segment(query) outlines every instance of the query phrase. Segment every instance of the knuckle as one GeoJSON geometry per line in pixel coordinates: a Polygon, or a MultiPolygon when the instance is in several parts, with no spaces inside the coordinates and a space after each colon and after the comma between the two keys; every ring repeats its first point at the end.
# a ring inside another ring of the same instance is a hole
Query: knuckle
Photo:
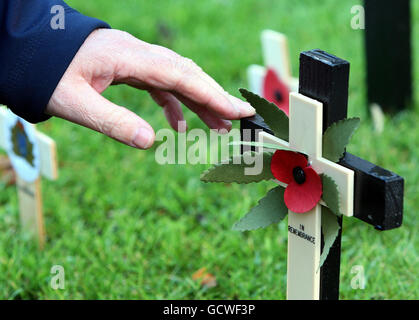
{"type": "Polygon", "coordinates": [[[189,58],[183,58],[182,57],[181,62],[182,60],[181,65],[182,66],[184,71],[189,72],[193,72],[197,67],[197,66],[193,60],[189,58]]]}
{"type": "Polygon", "coordinates": [[[115,41],[121,42],[124,43],[131,43],[134,41],[136,41],[136,38],[129,33],[125,31],[119,30],[118,29],[115,37],[115,41]]]}
{"type": "Polygon", "coordinates": [[[122,108],[119,108],[119,110],[117,109],[110,114],[105,119],[101,125],[101,132],[113,138],[120,139],[121,141],[123,137],[120,137],[121,133],[121,129],[124,127],[124,123],[125,113],[122,108]]]}
{"type": "Polygon", "coordinates": [[[193,60],[179,56],[176,60],[173,75],[173,89],[182,91],[187,89],[188,85],[196,79],[196,75],[198,67],[193,60]]]}
{"type": "Polygon", "coordinates": [[[104,127],[102,121],[99,119],[98,119],[92,115],[86,110],[85,109],[81,109],[80,111],[80,115],[83,123],[87,124],[87,126],[99,132],[107,134],[104,131],[104,127]]]}
{"type": "Polygon", "coordinates": [[[191,62],[189,62],[188,58],[185,58],[180,56],[175,58],[174,59],[174,69],[178,70],[181,74],[189,73],[191,68],[191,62]]]}

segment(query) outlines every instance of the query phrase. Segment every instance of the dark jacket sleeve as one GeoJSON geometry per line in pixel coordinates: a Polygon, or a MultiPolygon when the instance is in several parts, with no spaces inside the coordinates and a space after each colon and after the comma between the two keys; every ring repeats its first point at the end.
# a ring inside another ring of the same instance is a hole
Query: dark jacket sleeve
{"type": "Polygon", "coordinates": [[[6,105],[15,113],[28,121],[35,123],[48,119],[44,111],[58,83],[80,47],[91,32],[98,28],[109,28],[108,24],[99,20],[85,16],[70,7],[60,0],[0,0],[0,104],[6,105]],[[59,11],[52,8],[59,4],[64,10],[64,20],[57,20],[59,11]],[[57,26],[64,27],[64,29],[57,28],[57,26]]]}

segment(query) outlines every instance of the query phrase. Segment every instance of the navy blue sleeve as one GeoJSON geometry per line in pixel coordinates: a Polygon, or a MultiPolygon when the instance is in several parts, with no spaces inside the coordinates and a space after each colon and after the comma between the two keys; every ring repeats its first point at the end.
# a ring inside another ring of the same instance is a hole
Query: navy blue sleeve
{"type": "Polygon", "coordinates": [[[70,7],[60,0],[0,0],[0,103],[8,106],[12,111],[26,120],[33,123],[39,122],[49,118],[44,111],[58,83],[80,47],[91,32],[98,28],[110,28],[108,24],[99,20],[85,16],[70,7]],[[51,26],[51,21],[58,12],[51,9],[56,5],[60,5],[65,9],[63,29],[56,28],[56,22],[51,26]]]}

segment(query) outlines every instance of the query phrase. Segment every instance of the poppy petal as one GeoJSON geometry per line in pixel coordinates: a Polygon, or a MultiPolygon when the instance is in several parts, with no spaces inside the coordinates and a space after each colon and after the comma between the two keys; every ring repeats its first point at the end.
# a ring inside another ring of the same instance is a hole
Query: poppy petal
{"type": "Polygon", "coordinates": [[[293,180],[287,187],[284,194],[284,200],[287,208],[293,212],[298,213],[303,213],[309,211],[314,208],[321,198],[322,192],[322,183],[320,177],[311,166],[303,169],[305,175],[306,181],[300,185],[293,180]]]}
{"type": "Polygon", "coordinates": [[[302,154],[296,152],[285,150],[276,150],[272,158],[271,163],[271,171],[274,177],[281,182],[289,184],[293,181],[293,169],[296,167],[306,168],[308,163],[306,157],[302,154]]]}
{"type": "Polygon", "coordinates": [[[289,115],[289,93],[290,91],[288,87],[279,77],[276,72],[272,69],[268,69],[265,76],[263,86],[263,97],[267,100],[277,105],[281,110],[285,112],[288,117],[289,115]]]}

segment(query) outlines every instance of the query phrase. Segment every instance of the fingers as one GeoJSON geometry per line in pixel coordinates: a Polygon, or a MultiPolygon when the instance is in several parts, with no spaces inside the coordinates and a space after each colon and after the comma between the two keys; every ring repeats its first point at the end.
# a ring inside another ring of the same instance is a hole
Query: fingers
{"type": "Polygon", "coordinates": [[[163,91],[154,89],[149,90],[150,95],[156,103],[162,107],[165,115],[169,123],[173,129],[179,132],[184,132],[188,129],[185,124],[181,104],[178,99],[168,92],[163,91]]]}
{"type": "Polygon", "coordinates": [[[123,107],[113,104],[98,93],[87,83],[83,83],[75,87],[71,90],[67,90],[59,86],[54,93],[47,107],[46,112],[51,115],[60,117],[97,131],[102,133],[116,140],[133,147],[143,149],[147,149],[151,147],[155,139],[155,133],[151,126],[144,120],[134,113],[123,107]],[[78,92],[77,97],[68,92],[78,92]]]}
{"type": "Polygon", "coordinates": [[[207,124],[210,129],[219,129],[217,130],[224,129],[230,131],[232,126],[231,121],[225,120],[218,117],[211,113],[209,110],[202,106],[179,94],[175,94],[177,98],[181,101],[191,110],[196,113],[203,122],[207,124]]]}
{"type": "Polygon", "coordinates": [[[151,96],[156,103],[163,107],[164,112],[167,119],[172,128],[179,132],[185,132],[187,129],[182,110],[180,100],[190,109],[198,115],[203,122],[207,124],[210,129],[223,129],[230,131],[232,125],[230,121],[218,118],[203,107],[195,103],[190,100],[179,95],[179,100],[173,95],[171,93],[159,90],[153,89],[149,91],[151,96]]]}
{"type": "Polygon", "coordinates": [[[251,116],[253,113],[252,109],[245,103],[235,99],[218,86],[214,85],[215,81],[208,81],[210,77],[206,74],[190,60],[180,57],[175,61],[174,74],[178,78],[173,83],[172,90],[188,99],[192,102],[205,108],[210,112],[221,118],[230,119],[239,119],[246,116],[251,116]]]}
{"type": "Polygon", "coordinates": [[[254,115],[255,111],[248,103],[234,97],[225,92],[216,82],[191,60],[180,56],[172,51],[168,49],[154,45],[147,44],[139,40],[133,47],[133,51],[125,52],[126,58],[123,58],[127,68],[127,75],[120,75],[127,82],[132,82],[143,83],[150,87],[179,94],[196,104],[205,108],[211,113],[225,119],[237,119],[254,115]]]}

